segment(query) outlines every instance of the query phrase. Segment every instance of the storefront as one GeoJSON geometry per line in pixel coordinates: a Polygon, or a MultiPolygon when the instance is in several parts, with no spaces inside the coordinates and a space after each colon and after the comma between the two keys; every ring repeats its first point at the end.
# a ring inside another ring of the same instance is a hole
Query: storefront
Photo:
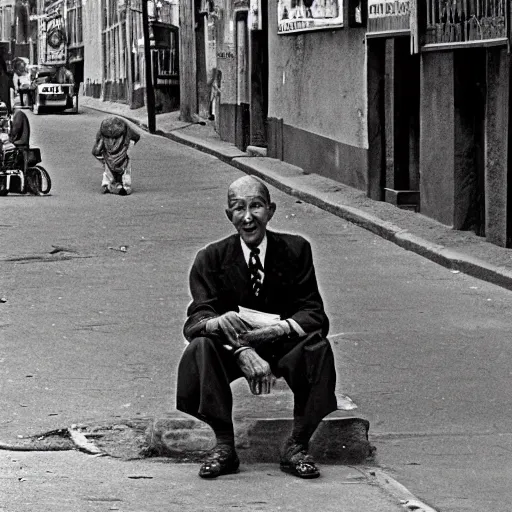
{"type": "Polygon", "coordinates": [[[365,35],[360,5],[347,4],[341,0],[281,0],[276,4],[269,4],[268,19],[269,34],[268,155],[296,165],[310,173],[317,173],[362,190],[368,190],[367,166],[368,158],[365,35]]]}
{"type": "Polygon", "coordinates": [[[495,244],[512,247],[509,155],[510,139],[510,56],[508,52],[510,13],[504,0],[478,0],[468,3],[455,3],[448,1],[421,0],[417,13],[418,29],[417,36],[422,65],[420,115],[420,188],[422,213],[456,229],[471,230],[495,244]]]}

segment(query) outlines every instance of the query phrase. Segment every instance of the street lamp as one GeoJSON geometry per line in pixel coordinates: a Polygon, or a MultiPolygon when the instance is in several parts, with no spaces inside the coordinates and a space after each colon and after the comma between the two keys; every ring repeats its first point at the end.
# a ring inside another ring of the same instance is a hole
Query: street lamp
{"type": "Polygon", "coordinates": [[[155,98],[152,75],[151,54],[150,46],[149,29],[148,9],[147,4],[149,0],[142,0],[142,17],[143,27],[144,49],[145,66],[146,72],[146,101],[148,120],[148,129],[150,133],[155,133],[156,129],[155,108],[155,98]]]}

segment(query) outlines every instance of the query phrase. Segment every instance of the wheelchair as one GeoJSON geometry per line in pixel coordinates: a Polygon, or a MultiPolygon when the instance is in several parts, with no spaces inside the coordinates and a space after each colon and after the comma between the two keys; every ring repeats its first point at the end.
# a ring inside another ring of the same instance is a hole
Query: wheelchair
{"type": "Polygon", "coordinates": [[[0,196],[6,196],[9,192],[23,194],[29,193],[35,195],[44,195],[49,193],[51,189],[51,179],[47,171],[40,165],[41,161],[40,149],[35,147],[25,148],[21,147],[17,147],[13,149],[7,149],[0,156],[0,196]]]}

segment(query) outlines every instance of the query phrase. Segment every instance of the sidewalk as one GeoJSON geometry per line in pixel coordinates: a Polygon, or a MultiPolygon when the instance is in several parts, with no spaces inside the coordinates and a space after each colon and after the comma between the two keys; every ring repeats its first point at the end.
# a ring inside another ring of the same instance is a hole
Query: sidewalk
{"type": "Polygon", "coordinates": [[[262,511],[274,512],[278,511],[371,512],[398,512],[406,510],[429,511],[397,486],[396,493],[378,485],[381,474],[361,467],[337,466],[322,467],[322,476],[315,480],[301,480],[281,472],[276,464],[242,465],[239,473],[222,477],[213,481],[203,480],[197,476],[198,466],[190,464],[172,464],[165,460],[121,461],[108,457],[96,457],[75,452],[22,453],[1,451],[0,456],[0,512],[90,512],[110,511],[135,512],[191,512],[241,510],[245,512],[262,511]]]}
{"type": "MultiPolygon", "coordinates": [[[[470,232],[454,230],[420,214],[398,208],[388,203],[375,201],[366,197],[365,193],[316,174],[305,174],[300,168],[272,158],[252,156],[239,150],[232,143],[222,142],[210,124],[185,123],[179,120],[179,111],[156,115],[157,134],[213,155],[247,173],[257,176],[281,190],[328,211],[368,230],[406,249],[419,254],[454,271],[459,271],[512,290],[512,251],[496,246],[470,232]]],[[[147,112],[145,108],[131,110],[127,105],[108,102],[80,95],[80,107],[88,107],[126,117],[141,127],[147,130],[147,112]]]]}

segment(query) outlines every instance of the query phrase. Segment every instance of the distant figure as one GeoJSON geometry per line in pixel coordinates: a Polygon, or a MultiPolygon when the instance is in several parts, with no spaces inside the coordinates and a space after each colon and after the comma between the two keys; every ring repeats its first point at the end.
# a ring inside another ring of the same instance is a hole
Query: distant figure
{"type": "Polygon", "coordinates": [[[54,76],[53,80],[55,83],[66,84],[73,84],[74,82],[74,76],[72,72],[65,66],[60,66],[56,72],[54,76]]]}
{"type": "Polygon", "coordinates": [[[215,128],[218,132],[219,128],[219,114],[220,108],[221,90],[222,72],[219,68],[214,68],[212,73],[212,77],[210,83],[210,93],[209,116],[209,120],[213,120],[215,128]]]}
{"type": "Polygon", "coordinates": [[[0,54],[0,101],[4,102],[7,107],[8,114],[12,114],[11,90],[14,91],[15,87],[11,76],[8,72],[6,62],[0,54]]]}
{"type": "Polygon", "coordinates": [[[118,117],[110,117],[102,121],[101,125],[96,137],[96,141],[92,151],[93,156],[104,163],[104,170],[102,184],[102,189],[103,193],[110,193],[122,195],[128,195],[132,193],[131,164],[128,155],[128,150],[132,141],[134,145],[139,141],[141,135],[136,132],[122,119],[118,117]]]}

